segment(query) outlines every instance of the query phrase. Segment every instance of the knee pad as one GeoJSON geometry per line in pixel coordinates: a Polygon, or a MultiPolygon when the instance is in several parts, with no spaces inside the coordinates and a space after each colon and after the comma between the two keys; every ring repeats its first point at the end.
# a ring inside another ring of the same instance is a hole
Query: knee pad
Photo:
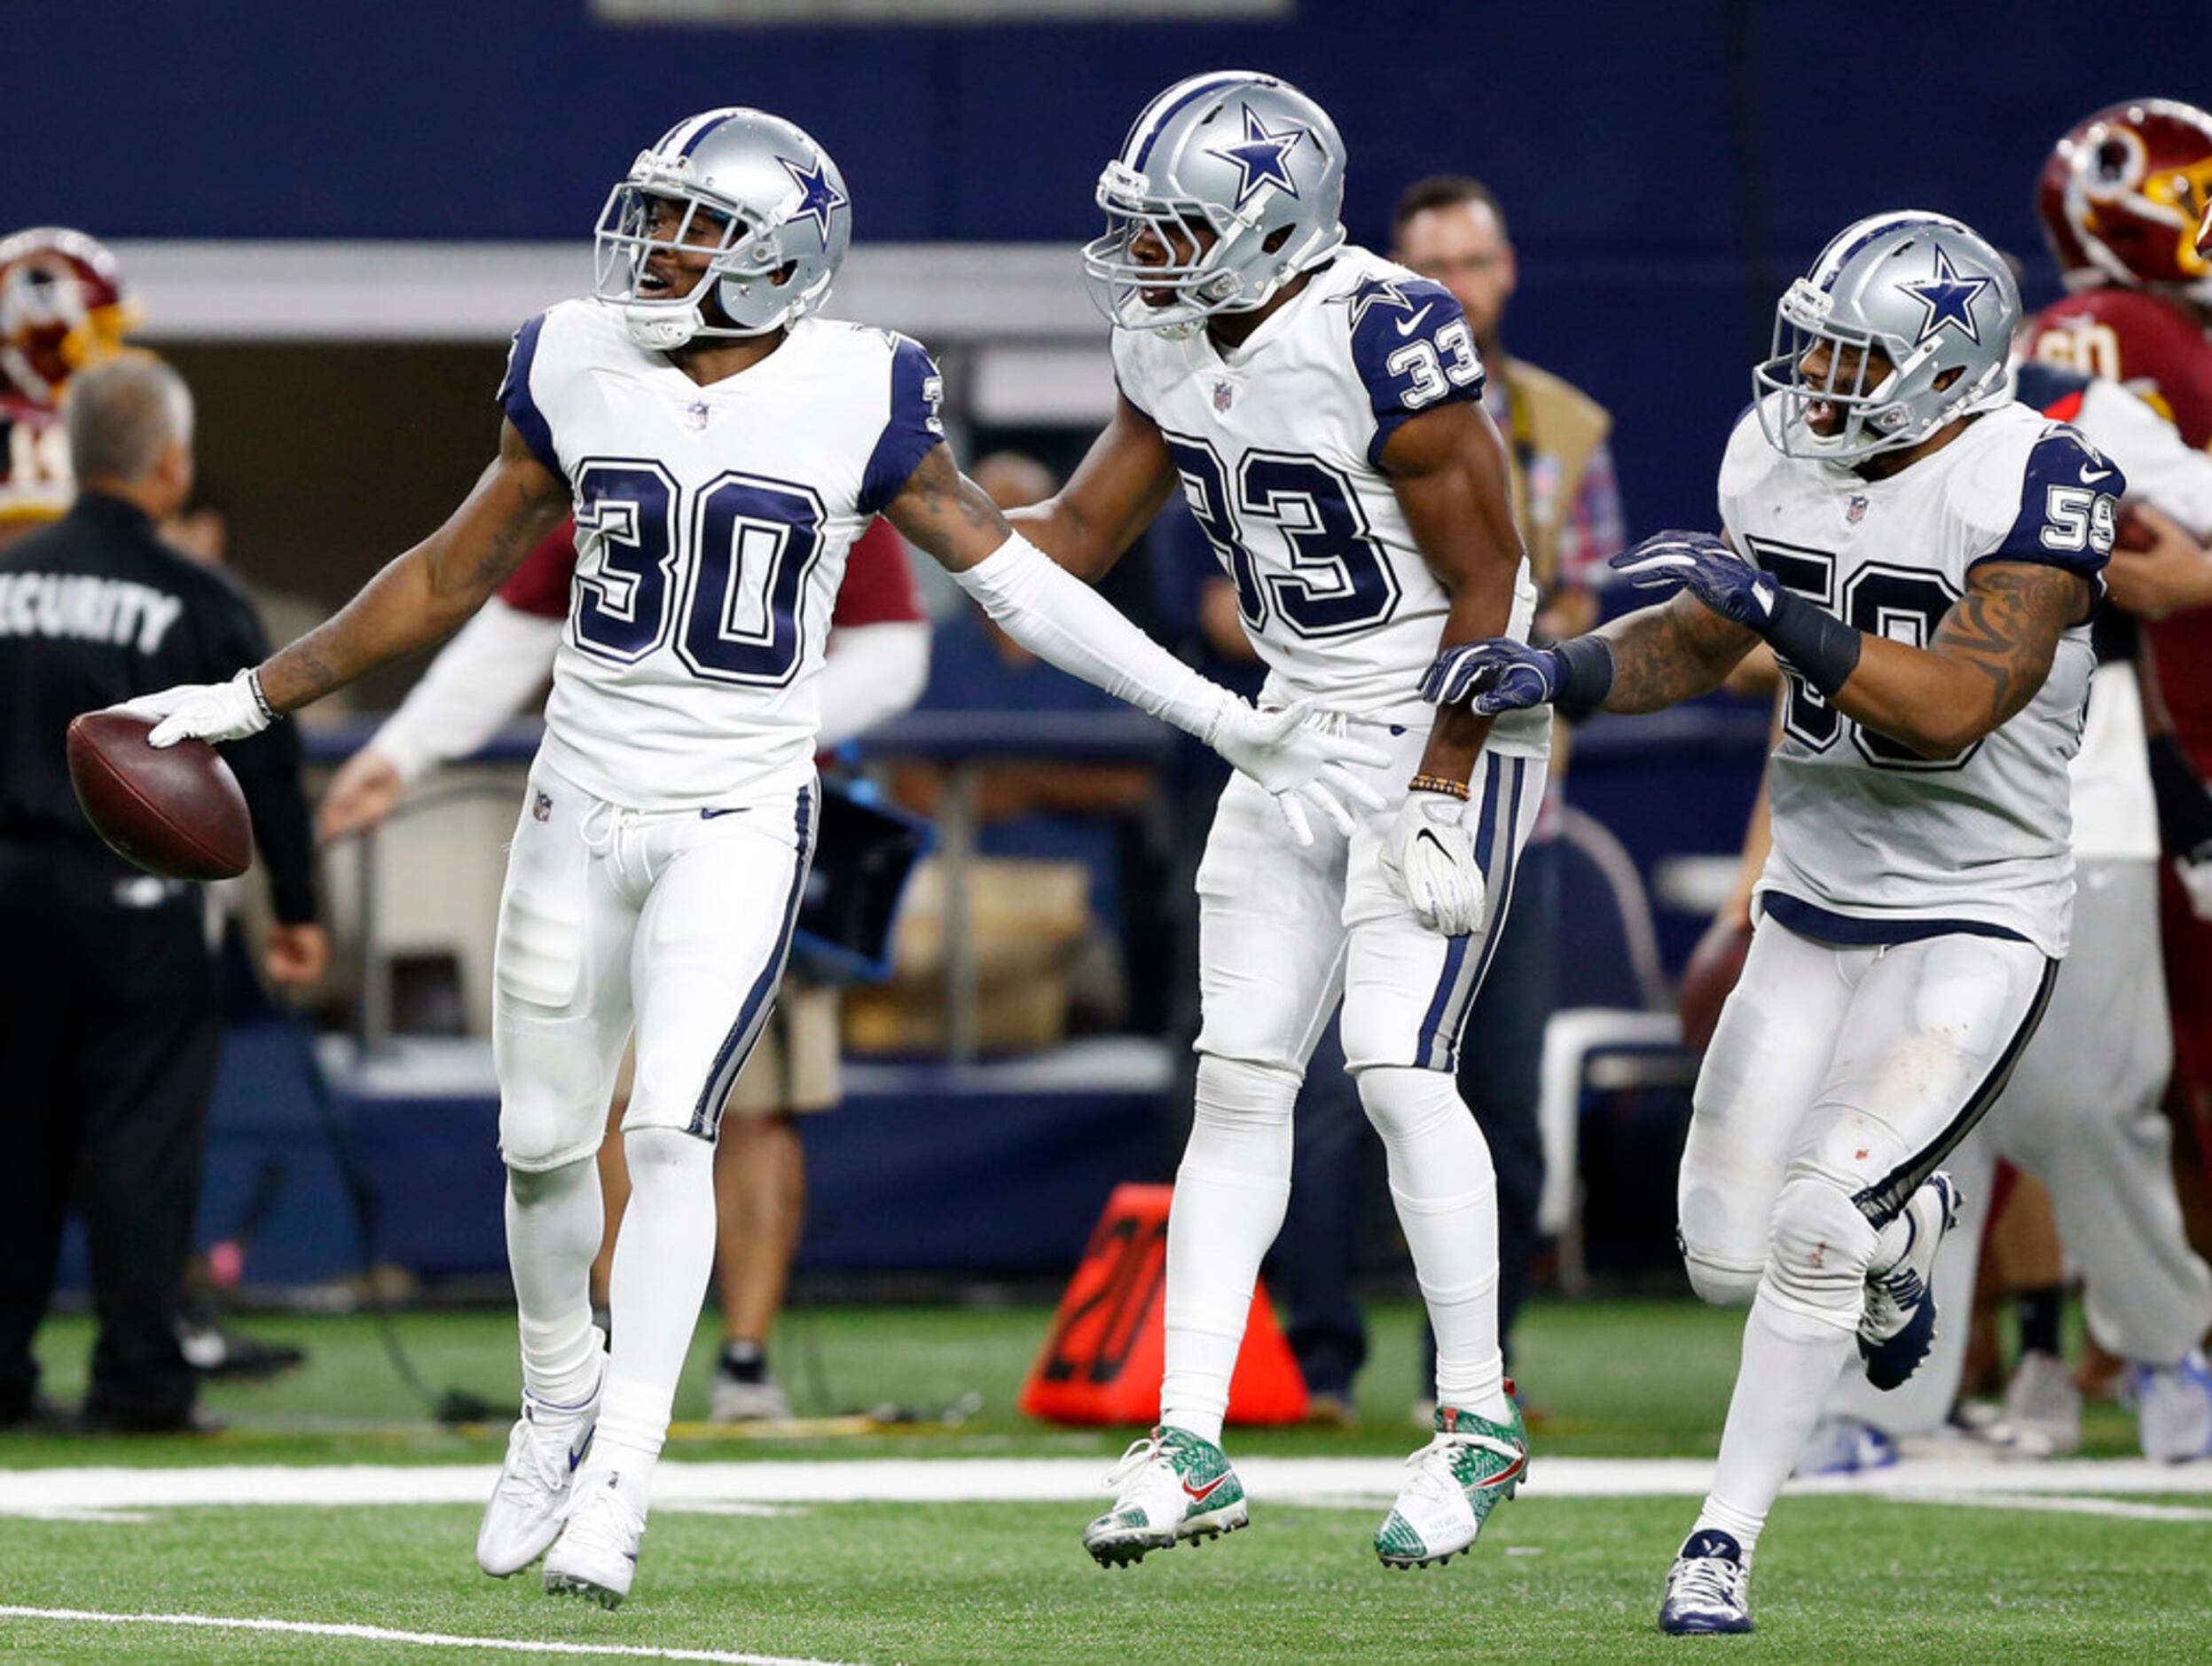
{"type": "Polygon", "coordinates": [[[1303,1073],[1280,1065],[1205,1054],[1201,1057],[1196,1072],[1193,1121],[1226,1131],[1241,1132],[1290,1125],[1303,1073]]]}
{"type": "Polygon", "coordinates": [[[1763,1270],[1763,1262],[1732,1262],[1693,1242],[1685,1231],[1678,1231],[1677,1239],[1690,1283],[1698,1297],[1709,1304],[1726,1307],[1747,1307],[1756,1293],[1763,1270]]]}
{"type": "Polygon", "coordinates": [[[501,1159],[514,1171],[540,1171],[557,1168],[595,1153],[603,1133],[613,1082],[590,1020],[577,1018],[542,1018],[499,1010],[495,1018],[495,1057],[500,1091],[498,1136],[501,1159]]]}
{"type": "Polygon", "coordinates": [[[1836,1184],[1816,1175],[1800,1174],[1787,1179],[1777,1198],[1771,1223],[1767,1276],[1773,1293],[1803,1308],[1837,1318],[1847,1315],[1854,1324],[1864,1301],[1864,1285],[1879,1236],[1847,1193],[1836,1184]]]}
{"type": "Polygon", "coordinates": [[[1459,1096],[1455,1080],[1447,1073],[1402,1066],[1371,1066],[1355,1073],[1362,1109],[1387,1143],[1416,1139],[1461,1117],[1471,1121],[1471,1113],[1459,1096]]]}

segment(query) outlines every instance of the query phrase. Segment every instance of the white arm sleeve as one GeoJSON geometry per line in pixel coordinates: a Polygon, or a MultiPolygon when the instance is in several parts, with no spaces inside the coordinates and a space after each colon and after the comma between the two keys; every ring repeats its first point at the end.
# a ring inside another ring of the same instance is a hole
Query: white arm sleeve
{"type": "Polygon", "coordinates": [[[833,628],[818,685],[820,723],[817,745],[827,750],[908,711],[921,695],[929,676],[931,626],[924,620],[833,628]]]}
{"type": "Polygon", "coordinates": [[[2080,412],[2071,422],[2124,469],[2130,498],[2139,498],[2184,526],[2200,541],[2212,537],[2212,455],[2189,447],[2174,427],[2142,399],[2118,384],[2098,379],[2090,383],[2080,412]]]}
{"type": "Polygon", "coordinates": [[[982,562],[952,576],[1016,641],[1046,661],[1211,743],[1224,712],[1235,697],[1183,663],[1140,630],[1102,597],[1016,533],[982,562]]]}
{"type": "Polygon", "coordinates": [[[517,610],[495,596],[443,648],[400,706],[370,740],[367,746],[388,758],[410,784],[431,767],[472,753],[486,743],[505,722],[522,710],[546,682],[564,628],[564,622],[517,610]]]}

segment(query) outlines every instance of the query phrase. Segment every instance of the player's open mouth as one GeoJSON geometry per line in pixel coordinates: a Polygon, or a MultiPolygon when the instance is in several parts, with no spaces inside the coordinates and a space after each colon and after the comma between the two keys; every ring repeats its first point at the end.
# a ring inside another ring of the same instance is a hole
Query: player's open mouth
{"type": "Polygon", "coordinates": [[[1805,420],[1807,426],[1817,432],[1830,433],[1839,423],[1840,414],[1834,404],[1825,398],[1814,398],[1808,401],[1805,408],[1805,420]]]}
{"type": "Polygon", "coordinates": [[[673,287],[666,276],[649,265],[639,276],[637,287],[641,295],[661,297],[672,294],[673,287]]]}

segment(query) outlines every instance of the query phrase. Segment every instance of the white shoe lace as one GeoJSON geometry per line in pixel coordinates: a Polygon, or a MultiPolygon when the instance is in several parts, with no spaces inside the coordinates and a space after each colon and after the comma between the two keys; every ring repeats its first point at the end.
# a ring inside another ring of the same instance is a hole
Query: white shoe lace
{"type": "Polygon", "coordinates": [[[1510,1461],[1520,1455],[1511,1444],[1471,1433],[1438,1433],[1427,1445],[1408,1457],[1404,1466],[1414,1473],[1403,1487],[1403,1493],[1441,1504],[1464,1499],[1465,1490],[1453,1468],[1453,1456],[1462,1448],[1473,1447],[1490,1451],[1510,1461]]]}
{"type": "Polygon", "coordinates": [[[626,1502],[618,1487],[602,1482],[584,1490],[573,1508],[564,1533],[564,1542],[574,1541],[573,1547],[626,1558],[645,1528],[645,1519],[626,1502]]]}
{"type": "Polygon", "coordinates": [[[1102,1483],[1106,1489],[1118,1493],[1126,1483],[1137,1475],[1161,1452],[1163,1442],[1157,1433],[1133,1441],[1105,1476],[1102,1483]]]}
{"type": "Polygon", "coordinates": [[[566,1440],[546,1437],[541,1426],[526,1413],[513,1426],[498,1489],[528,1507],[542,1497],[558,1492],[565,1485],[568,1473],[566,1440]]]}
{"type": "Polygon", "coordinates": [[[1742,1564],[1714,1556],[1690,1559],[1681,1565],[1674,1583],[1673,1594],[1702,1606],[1733,1608],[1740,1604],[1740,1588],[1745,1573],[1742,1564]]]}

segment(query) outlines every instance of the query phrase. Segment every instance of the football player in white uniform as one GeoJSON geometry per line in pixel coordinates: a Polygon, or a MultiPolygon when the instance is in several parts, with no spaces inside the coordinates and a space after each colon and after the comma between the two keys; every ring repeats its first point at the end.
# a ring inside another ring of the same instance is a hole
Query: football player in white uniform
{"type": "Polygon", "coordinates": [[[1526,632],[1536,601],[1510,512],[1502,445],[1479,404],[1483,373],[1460,306],[1442,287],[1344,241],[1342,141],[1319,105],[1275,77],[1232,70],[1171,86],[1143,109],[1097,187],[1109,227],[1084,253],[1094,291],[1112,323],[1118,414],[1058,496],[1008,517],[1063,564],[1088,578],[1110,567],[1179,485],[1236,588],[1244,627],[1271,672],[1268,697],[1323,701],[1388,754],[1361,774],[1379,796],[1354,823],[1296,844],[1240,782],[1224,792],[1198,876],[1203,1016],[1193,1128],[1178,1174],[1167,1237],[1161,1425],[1110,1476],[1117,1501],[1085,1530],[1085,1546],[1103,1565],[1244,1525],[1249,1505],[1220,1445],[1230,1382],[1261,1258],[1282,1224],[1290,1182],[1292,1107],[1316,1036],[1338,1010],[1346,1062],[1387,1148],[1389,1179],[1439,1340],[1436,1432],[1374,1542],[1392,1566],[1437,1563],[1467,1547],[1526,1466],[1526,1435],[1502,1375],[1495,1318],[1496,1215],[1489,1152],[1454,1082],[1457,1042],[1542,790],[1549,733],[1541,713],[1491,721],[1424,705],[1418,682],[1439,645],[1526,632]]]}
{"type": "Polygon", "coordinates": [[[167,691],[133,707],[164,716],[152,740],[235,739],[453,631],[572,508],[581,545],[574,601],[502,897],[495,971],[495,1030],[509,1248],[521,1327],[525,1397],[477,1544],[484,1571],[504,1577],[545,1554],[545,1587],[613,1605],[628,1592],[675,1387],[697,1319],[715,1241],[711,1158],[720,1110],[773,1001],[805,877],[815,821],[818,677],[848,546],[877,512],[946,567],[1024,647],[1211,742],[1302,828],[1310,805],[1332,827],[1370,794],[1337,760],[1380,760],[1383,750],[1308,720],[1297,706],[1262,713],[1196,674],[1024,541],[957,468],[942,436],[937,373],[922,348],[896,334],[814,318],[850,242],[851,204],[838,169],[807,135],[779,117],[729,107],[686,119],[644,152],[610,196],[598,227],[596,296],[558,305],[518,332],[504,384],[500,454],[443,528],[390,563],[332,621],[227,683],[167,691]],[[612,1355],[591,1321],[586,1271],[600,1240],[600,1192],[592,1162],[618,1058],[634,1025],[637,1071],[623,1136],[634,1191],[612,1264],[612,1355]]]}
{"type": "Polygon", "coordinates": [[[1641,585],[1683,584],[1669,601],[1544,651],[1502,640],[1447,652],[1426,683],[1434,697],[1498,712],[1548,703],[1639,713],[1711,690],[1762,636],[1785,671],[1785,735],[1770,766],[1774,848],[1758,885],[1761,916],[1745,968],[1706,1053],[1678,1188],[1681,1237],[1692,1284],[1709,1301],[1752,1303],[1714,1486],[1670,1574],[1659,1623],[1668,1632],[1749,1631],[1747,1574],[1759,1531],[1854,1343],[1877,1387],[1903,1382],[1928,1351],[1935,1317],[1926,1285],[1956,1201],[1939,1164],[1996,1099],[2040,1018],[2067,942],[2074,884],[2067,765],[2078,745],[2092,658],[2087,627],[2113,537],[2122,474],[2075,432],[2011,401],[2004,362],[2020,300],[2003,257],[1969,228],[1937,216],[1900,212],[1847,227],[1780,302],[1773,356],[1754,373],[1755,403],[1731,436],[1718,483],[1724,536],[1665,532],[1613,561],[1641,585]]]}

